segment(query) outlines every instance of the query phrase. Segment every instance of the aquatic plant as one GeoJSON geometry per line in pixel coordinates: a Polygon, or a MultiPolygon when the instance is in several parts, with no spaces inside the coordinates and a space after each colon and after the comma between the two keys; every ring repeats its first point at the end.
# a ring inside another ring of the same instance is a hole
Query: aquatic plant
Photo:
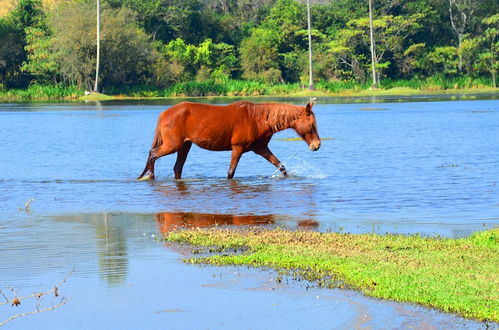
{"type": "Polygon", "coordinates": [[[499,279],[497,271],[499,267],[499,229],[476,233],[470,237],[462,239],[428,238],[416,236],[361,234],[363,235],[296,231],[277,229],[244,229],[214,228],[206,229],[181,230],[169,234],[166,239],[172,242],[181,242],[200,246],[220,248],[220,252],[211,256],[185,259],[191,263],[207,263],[217,265],[248,265],[258,267],[269,267],[286,271],[298,277],[313,281],[322,286],[331,287],[347,287],[359,290],[369,296],[397,301],[412,302],[480,320],[499,321],[499,279]],[[225,252],[233,249],[245,252],[238,254],[225,252]]]}

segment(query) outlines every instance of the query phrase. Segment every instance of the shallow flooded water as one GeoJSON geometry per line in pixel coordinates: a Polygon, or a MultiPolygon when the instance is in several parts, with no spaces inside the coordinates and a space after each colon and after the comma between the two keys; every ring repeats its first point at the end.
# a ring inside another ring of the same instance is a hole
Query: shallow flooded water
{"type": "MultiPolygon", "coordinates": [[[[189,251],[163,245],[157,238],[176,227],[204,227],[214,225],[279,225],[310,230],[363,233],[367,232],[435,235],[459,237],[499,225],[498,149],[499,100],[405,102],[395,99],[383,102],[342,104],[324,98],[314,108],[322,141],[321,150],[312,153],[291,129],[275,135],[269,147],[291,172],[290,178],[282,178],[271,164],[255,154],[243,154],[234,181],[225,180],[230,158],[230,152],[212,152],[193,147],[184,168],[184,180],[173,181],[174,156],[166,156],[157,162],[155,183],[134,181],[144,167],[158,114],[168,106],[156,102],[129,102],[50,104],[0,104],[0,141],[0,288],[8,297],[13,287],[20,296],[47,289],[67,278],[58,291],[69,301],[57,310],[20,318],[9,323],[11,328],[85,328],[108,324],[108,328],[165,328],[232,328],[243,323],[254,329],[270,324],[273,328],[305,328],[316,325],[385,327],[388,315],[394,326],[481,327],[477,323],[407,305],[375,301],[356,293],[337,290],[305,289],[299,285],[276,284],[273,273],[233,268],[196,267],[183,264],[178,259],[189,251]]],[[[12,314],[13,309],[0,305],[0,322],[12,314]]],[[[278,101],[305,103],[306,99],[287,99],[278,101]]],[[[57,302],[48,298],[42,303],[49,306],[57,302]]],[[[28,309],[35,304],[23,303],[22,308],[28,309]]]]}
{"type": "Polygon", "coordinates": [[[106,212],[153,214],[164,212],[202,213],[228,215],[272,215],[276,223],[295,226],[301,221],[315,222],[318,230],[325,231],[419,233],[428,235],[463,236],[497,223],[499,214],[498,185],[499,101],[493,100],[474,101],[356,104],[319,104],[315,106],[319,132],[323,140],[320,151],[310,152],[303,141],[291,140],[297,136],[291,129],[275,135],[270,147],[291,172],[291,177],[283,180],[271,164],[253,153],[243,154],[234,182],[225,180],[231,152],[212,152],[193,147],[186,162],[183,181],[173,181],[174,154],[158,160],[156,182],[139,182],[134,179],[144,168],[158,114],[167,107],[160,105],[116,103],[86,104],[0,104],[1,133],[0,166],[0,200],[3,218],[15,219],[40,216],[106,212]],[[25,203],[29,203],[29,215],[25,210],[25,203]]]}

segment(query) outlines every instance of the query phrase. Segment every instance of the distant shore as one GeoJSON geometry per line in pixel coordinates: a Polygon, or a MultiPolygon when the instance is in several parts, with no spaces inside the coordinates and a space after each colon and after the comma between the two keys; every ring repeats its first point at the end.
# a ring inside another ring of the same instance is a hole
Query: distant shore
{"type": "Polygon", "coordinates": [[[231,91],[223,90],[218,93],[214,90],[202,90],[193,88],[190,94],[188,88],[175,92],[164,90],[133,89],[129,92],[104,94],[100,93],[87,93],[74,87],[40,86],[35,85],[27,89],[0,90],[0,102],[75,101],[106,101],[111,100],[166,99],[203,98],[241,98],[264,97],[355,97],[415,96],[436,95],[465,95],[496,94],[499,98],[499,88],[488,87],[440,89],[436,88],[424,89],[416,89],[408,87],[398,87],[373,89],[369,88],[365,89],[345,89],[333,92],[324,89],[310,90],[288,85],[258,86],[253,89],[246,89],[231,91]]]}
{"type": "Polygon", "coordinates": [[[418,90],[410,88],[373,89],[369,89],[358,91],[347,90],[336,93],[314,90],[316,91],[304,90],[287,94],[274,94],[252,95],[215,95],[197,96],[187,95],[163,97],[130,96],[126,95],[108,95],[95,93],[77,98],[80,100],[110,100],[133,99],[168,99],[185,98],[198,97],[202,98],[211,97],[239,97],[243,98],[260,97],[354,97],[377,96],[402,96],[435,95],[443,95],[456,94],[460,95],[475,94],[497,94],[499,97],[499,88],[486,87],[488,88],[444,89],[446,90],[418,90]]]}

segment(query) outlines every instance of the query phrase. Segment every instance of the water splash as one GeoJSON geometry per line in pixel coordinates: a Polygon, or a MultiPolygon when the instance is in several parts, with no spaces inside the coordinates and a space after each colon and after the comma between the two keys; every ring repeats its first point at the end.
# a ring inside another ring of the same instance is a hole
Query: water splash
{"type": "MultiPolygon", "coordinates": [[[[322,179],[326,178],[327,176],[322,170],[306,161],[295,154],[286,159],[283,163],[287,171],[289,177],[301,178],[322,179]]],[[[272,174],[269,178],[276,179],[280,179],[285,178],[277,168],[272,174]]]]}

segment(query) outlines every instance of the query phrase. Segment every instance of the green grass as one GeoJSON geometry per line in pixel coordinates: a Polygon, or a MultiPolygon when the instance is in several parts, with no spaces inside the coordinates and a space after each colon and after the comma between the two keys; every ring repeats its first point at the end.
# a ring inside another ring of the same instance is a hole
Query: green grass
{"type": "Polygon", "coordinates": [[[358,92],[357,96],[363,96],[378,95],[382,96],[389,95],[397,95],[404,96],[413,95],[424,94],[424,92],[419,90],[414,89],[409,87],[393,87],[395,88],[385,89],[368,89],[358,92]]]}
{"type": "Polygon", "coordinates": [[[263,96],[284,96],[305,97],[338,95],[351,96],[386,95],[414,95],[428,93],[442,93],[449,92],[458,93],[462,91],[469,92],[483,91],[488,92],[497,92],[499,89],[487,88],[492,83],[484,78],[473,78],[467,77],[448,79],[441,76],[434,76],[423,79],[399,80],[383,79],[378,90],[370,90],[370,82],[361,83],[353,81],[320,81],[315,84],[316,91],[311,91],[306,88],[302,88],[296,83],[272,84],[256,81],[230,79],[224,82],[208,81],[199,82],[195,81],[178,83],[164,89],[146,85],[124,86],[117,88],[106,88],[106,94],[140,98],[155,97],[198,97],[221,96],[240,97],[263,96]]]}
{"type": "Polygon", "coordinates": [[[382,79],[379,89],[370,89],[370,82],[361,83],[353,81],[320,81],[315,84],[316,90],[312,91],[301,87],[298,83],[270,84],[257,81],[251,81],[231,79],[224,82],[208,81],[199,82],[195,81],[178,83],[167,88],[161,88],[141,84],[127,86],[111,87],[106,87],[104,93],[108,96],[98,98],[94,95],[83,97],[83,91],[73,86],[57,85],[53,86],[33,85],[26,89],[4,89],[0,83],[0,101],[75,100],[95,99],[158,98],[195,97],[227,96],[232,97],[271,96],[306,97],[337,96],[378,96],[398,95],[402,96],[424,94],[442,94],[453,93],[462,94],[485,93],[499,93],[499,88],[486,87],[491,85],[490,79],[465,77],[451,78],[436,75],[422,79],[400,80],[382,79]]]}
{"type": "Polygon", "coordinates": [[[186,243],[207,247],[217,247],[218,253],[211,256],[186,259],[188,262],[221,265],[248,265],[258,267],[269,267],[288,272],[327,287],[348,287],[359,290],[369,296],[405,302],[412,302],[483,321],[499,321],[499,228],[477,233],[468,238],[460,239],[427,238],[416,236],[361,234],[363,235],[293,231],[281,229],[242,229],[214,228],[205,229],[182,230],[171,233],[165,238],[169,241],[186,243]],[[229,253],[233,249],[244,252],[238,253],[229,253]]]}
{"type": "Polygon", "coordinates": [[[342,93],[348,91],[351,93],[359,92],[359,91],[367,89],[370,87],[370,82],[361,83],[354,81],[321,81],[314,86],[318,89],[331,93],[342,93]]]}
{"type": "Polygon", "coordinates": [[[30,86],[26,89],[10,89],[6,90],[0,89],[0,101],[27,101],[50,100],[58,100],[62,99],[71,100],[77,99],[84,93],[74,86],[70,86],[54,85],[55,86],[39,85],[35,84],[30,86]]]}
{"type": "Polygon", "coordinates": [[[191,81],[193,82],[180,83],[176,84],[160,93],[161,94],[166,97],[177,96],[256,96],[271,95],[289,95],[301,90],[298,84],[279,84],[273,85],[255,81],[235,80],[229,80],[224,83],[217,83],[213,81],[201,82],[191,81]]]}
{"type": "Polygon", "coordinates": [[[107,95],[99,93],[91,93],[91,94],[80,97],[79,98],[80,100],[89,101],[102,101],[115,99],[114,97],[107,95]]]}

